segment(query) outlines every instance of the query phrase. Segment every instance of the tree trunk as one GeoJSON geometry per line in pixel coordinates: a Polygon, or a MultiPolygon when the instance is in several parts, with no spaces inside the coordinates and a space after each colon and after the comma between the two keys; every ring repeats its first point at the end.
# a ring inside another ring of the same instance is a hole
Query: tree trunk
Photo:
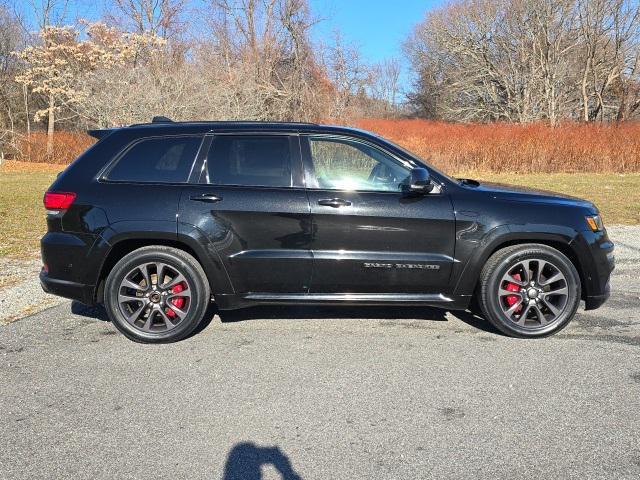
{"type": "Polygon", "coordinates": [[[31,139],[30,118],[29,114],[28,95],[28,91],[26,85],[24,85],[23,88],[24,101],[25,111],[26,116],[25,117],[26,124],[27,142],[27,160],[31,162],[31,139]]]}
{"type": "Polygon", "coordinates": [[[47,139],[46,156],[48,161],[52,159],[53,154],[54,128],[55,119],[54,108],[54,99],[52,95],[50,95],[49,100],[48,118],[47,139]]]}
{"type": "Polygon", "coordinates": [[[588,84],[588,73],[591,66],[591,59],[589,56],[583,72],[582,84],[581,87],[582,91],[583,111],[583,118],[584,122],[589,122],[589,105],[588,84]]]}

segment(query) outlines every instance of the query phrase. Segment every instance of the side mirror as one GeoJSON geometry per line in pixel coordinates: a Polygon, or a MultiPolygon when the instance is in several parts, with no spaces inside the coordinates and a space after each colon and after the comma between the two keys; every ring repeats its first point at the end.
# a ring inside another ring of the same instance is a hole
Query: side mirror
{"type": "Polygon", "coordinates": [[[434,186],[431,182],[429,173],[427,169],[423,168],[415,168],[411,170],[409,184],[407,190],[412,193],[421,193],[425,194],[433,190],[434,186]]]}

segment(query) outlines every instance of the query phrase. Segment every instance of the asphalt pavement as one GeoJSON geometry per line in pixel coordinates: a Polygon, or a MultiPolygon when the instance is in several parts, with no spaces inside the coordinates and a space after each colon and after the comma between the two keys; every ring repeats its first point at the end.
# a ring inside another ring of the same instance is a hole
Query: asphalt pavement
{"type": "Polygon", "coordinates": [[[215,315],[201,332],[177,344],[156,346],[138,345],[119,335],[100,309],[90,309],[67,302],[0,328],[0,478],[296,479],[535,478],[640,478],[640,243],[637,226],[611,234],[618,246],[613,298],[599,310],[579,313],[570,326],[554,337],[534,341],[506,338],[470,314],[422,308],[258,308],[215,315]]]}

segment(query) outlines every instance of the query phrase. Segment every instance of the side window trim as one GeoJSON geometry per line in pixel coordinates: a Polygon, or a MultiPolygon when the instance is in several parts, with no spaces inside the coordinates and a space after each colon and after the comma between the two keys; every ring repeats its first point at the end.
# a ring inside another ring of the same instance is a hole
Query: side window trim
{"type": "MultiPolygon", "coordinates": [[[[311,142],[312,138],[358,143],[362,144],[379,151],[395,160],[404,167],[409,169],[414,168],[412,164],[383,148],[366,140],[357,137],[353,137],[346,135],[342,135],[315,133],[309,133],[300,135],[301,148],[304,167],[305,180],[306,188],[311,190],[340,191],[340,190],[320,188],[315,172],[315,168],[312,155],[311,142]]],[[[373,193],[396,194],[400,192],[376,190],[356,190],[354,191],[365,193],[373,193]]]]}
{"type": "Polygon", "coordinates": [[[202,150],[203,144],[206,140],[206,136],[202,133],[193,133],[189,134],[159,135],[154,135],[139,137],[125,145],[99,172],[95,177],[99,182],[108,183],[113,183],[160,184],[186,184],[190,183],[191,177],[194,168],[197,163],[198,158],[202,150]],[[148,182],[142,181],[114,180],[107,178],[110,172],[127,153],[137,145],[145,141],[159,139],[165,139],[167,138],[200,138],[200,144],[194,157],[190,169],[190,173],[185,181],[165,182],[148,182]]]}
{"type": "Polygon", "coordinates": [[[202,153],[196,161],[190,182],[202,185],[208,185],[220,187],[255,188],[258,189],[292,189],[305,188],[300,139],[300,134],[296,131],[281,132],[257,131],[253,130],[241,131],[226,131],[210,132],[205,135],[205,139],[201,148],[202,153]],[[275,186],[216,184],[211,184],[210,182],[207,162],[209,153],[213,145],[214,139],[218,136],[233,136],[237,137],[256,136],[274,136],[287,137],[289,141],[289,145],[291,161],[291,186],[275,186]]]}

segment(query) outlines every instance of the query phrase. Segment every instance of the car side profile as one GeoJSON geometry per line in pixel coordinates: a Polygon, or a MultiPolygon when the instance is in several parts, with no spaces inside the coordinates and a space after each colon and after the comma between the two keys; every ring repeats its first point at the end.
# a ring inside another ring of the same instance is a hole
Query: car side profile
{"type": "Polygon", "coordinates": [[[226,122],[173,122],[160,116],[147,124],[89,132],[99,140],[59,175],[44,196],[48,229],[41,242],[43,267],[39,277],[45,291],[91,305],[103,303],[113,324],[131,340],[153,343],[181,340],[195,331],[212,301],[222,310],[261,304],[428,305],[452,310],[472,308],[505,334],[517,337],[541,337],[558,331],[568,324],[583,299],[586,309],[598,308],[609,296],[609,276],[614,267],[613,248],[595,205],[586,201],[554,194],[448,177],[398,146],[371,133],[349,128],[302,123],[226,122]]]}

